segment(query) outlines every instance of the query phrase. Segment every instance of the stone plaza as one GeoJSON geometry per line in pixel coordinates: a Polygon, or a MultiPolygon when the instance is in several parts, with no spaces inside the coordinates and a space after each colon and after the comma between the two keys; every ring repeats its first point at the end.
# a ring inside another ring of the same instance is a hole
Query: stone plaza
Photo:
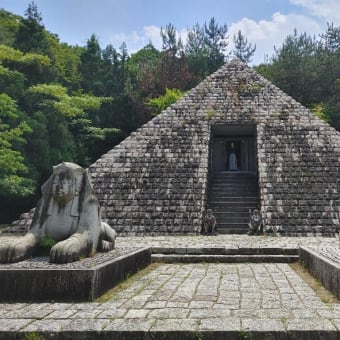
{"type": "MultiPolygon", "coordinates": [[[[264,263],[266,254],[279,253],[295,254],[300,246],[328,249],[338,248],[338,240],[333,237],[253,237],[245,235],[219,235],[217,236],[198,236],[118,237],[117,242],[117,250],[127,249],[133,244],[141,248],[150,247],[154,253],[185,255],[202,253],[206,249],[210,249],[212,261],[197,263],[184,263],[180,261],[172,263],[160,263],[155,260],[150,267],[128,279],[127,283],[102,300],[82,303],[25,302],[0,304],[0,339],[27,339],[33,334],[39,339],[239,339],[340,339],[340,303],[335,300],[329,302],[320,297],[298,273],[287,263],[264,263]],[[259,258],[240,263],[219,263],[214,261],[213,254],[221,251],[225,249],[224,253],[263,254],[263,259],[259,258]]],[[[14,236],[2,236],[1,240],[5,242],[14,236]]]]}

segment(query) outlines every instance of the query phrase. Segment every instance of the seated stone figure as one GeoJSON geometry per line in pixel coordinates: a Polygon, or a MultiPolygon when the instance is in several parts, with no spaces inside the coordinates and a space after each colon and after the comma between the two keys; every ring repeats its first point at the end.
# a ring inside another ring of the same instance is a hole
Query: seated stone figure
{"type": "Polygon", "coordinates": [[[207,213],[204,217],[203,221],[204,223],[204,234],[215,234],[216,219],[212,212],[212,209],[207,209],[207,213]]]}
{"type": "Polygon", "coordinates": [[[251,212],[250,210],[250,214],[249,225],[248,223],[249,229],[248,234],[251,235],[257,234],[257,235],[262,233],[262,219],[259,210],[255,209],[251,212]]]}
{"type": "Polygon", "coordinates": [[[100,208],[97,198],[93,195],[93,191],[87,171],[76,164],[64,162],[52,168],[54,172],[41,188],[42,192],[42,197],[38,203],[29,231],[24,237],[12,243],[5,245],[0,245],[0,263],[16,262],[30,257],[41,241],[47,238],[52,239],[57,242],[50,250],[50,262],[57,263],[66,263],[76,261],[81,257],[88,257],[96,251],[108,251],[114,248],[116,233],[110,226],[100,220],[100,208]]]}

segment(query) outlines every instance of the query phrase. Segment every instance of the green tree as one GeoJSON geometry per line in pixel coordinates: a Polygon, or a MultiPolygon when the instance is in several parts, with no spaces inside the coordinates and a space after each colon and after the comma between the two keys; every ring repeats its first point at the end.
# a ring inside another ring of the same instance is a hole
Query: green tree
{"type": "Polygon", "coordinates": [[[226,55],[226,51],[228,44],[228,35],[227,37],[228,28],[226,24],[220,25],[213,16],[207,25],[207,22],[201,27],[198,23],[189,30],[185,47],[185,51],[188,62],[188,67],[190,75],[191,85],[192,87],[223,65],[226,55]]]}
{"type": "Polygon", "coordinates": [[[13,47],[13,45],[18,28],[21,17],[13,14],[4,10],[5,9],[0,9],[0,44],[9,45],[7,46],[13,47]]]}
{"type": "Polygon", "coordinates": [[[237,34],[234,34],[233,39],[233,43],[234,41],[235,48],[233,52],[234,56],[241,60],[242,62],[247,63],[251,62],[251,58],[252,58],[256,50],[256,44],[252,45],[248,40],[242,33],[240,29],[237,34]]]}
{"type": "Polygon", "coordinates": [[[152,98],[147,100],[147,104],[152,111],[152,115],[155,116],[172,104],[176,102],[177,100],[183,96],[183,92],[177,89],[172,89],[166,88],[166,90],[165,94],[156,98],[152,98]]]}
{"type": "Polygon", "coordinates": [[[40,84],[32,86],[27,90],[26,102],[31,118],[29,122],[33,130],[31,139],[27,144],[26,153],[28,158],[35,167],[37,173],[40,174],[40,180],[43,180],[50,173],[51,166],[63,161],[74,161],[79,163],[80,165],[87,166],[91,158],[91,152],[88,152],[89,140],[97,138],[95,132],[102,138],[103,134],[99,130],[95,130],[89,112],[98,110],[105,99],[92,96],[87,94],[69,95],[66,88],[59,85],[40,84]]]}
{"type": "Polygon", "coordinates": [[[32,193],[34,189],[34,182],[26,177],[28,170],[27,166],[25,163],[22,147],[26,142],[25,136],[32,131],[26,122],[20,120],[20,115],[15,101],[6,94],[0,94],[0,192],[2,196],[8,195],[13,196],[18,196],[22,197],[32,193]]]}
{"type": "Polygon", "coordinates": [[[98,39],[95,34],[92,34],[90,38],[87,42],[86,47],[81,54],[80,59],[80,65],[79,69],[82,76],[82,80],[81,85],[82,89],[86,92],[91,92],[95,95],[102,95],[104,91],[102,80],[102,66],[101,51],[98,39]]]}
{"type": "Polygon", "coordinates": [[[217,70],[221,66],[223,65],[225,58],[225,54],[228,44],[228,35],[227,37],[228,28],[226,24],[220,25],[218,23],[214,17],[212,17],[209,22],[210,23],[205,23],[204,28],[204,40],[207,51],[208,57],[208,68],[209,74],[217,70]]]}
{"type": "Polygon", "coordinates": [[[42,24],[42,16],[41,12],[39,12],[38,8],[35,2],[33,0],[28,6],[28,7],[25,12],[25,16],[28,18],[26,19],[35,20],[37,23],[42,24]]]}

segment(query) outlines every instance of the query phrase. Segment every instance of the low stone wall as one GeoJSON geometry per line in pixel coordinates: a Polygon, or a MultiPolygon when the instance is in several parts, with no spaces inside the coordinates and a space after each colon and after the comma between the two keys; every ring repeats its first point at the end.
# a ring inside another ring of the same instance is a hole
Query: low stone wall
{"type": "Polygon", "coordinates": [[[301,264],[303,264],[316,279],[320,280],[323,285],[340,299],[340,249],[335,247],[321,248],[317,248],[301,247],[299,250],[299,260],[301,264]]]}
{"type": "Polygon", "coordinates": [[[0,265],[0,280],[1,284],[0,295],[0,302],[34,302],[53,301],[68,302],[93,301],[115,285],[126,278],[127,276],[135,273],[139,270],[144,268],[151,263],[151,253],[149,248],[135,249],[129,249],[100,254],[80,261],[60,265],[49,263],[47,258],[34,258],[29,260],[11,264],[4,264],[0,265]]]}

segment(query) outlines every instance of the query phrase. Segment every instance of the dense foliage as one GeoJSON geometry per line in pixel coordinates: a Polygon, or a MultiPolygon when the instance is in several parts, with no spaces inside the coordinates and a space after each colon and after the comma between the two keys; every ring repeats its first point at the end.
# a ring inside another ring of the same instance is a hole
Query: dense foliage
{"type": "Polygon", "coordinates": [[[327,121],[340,132],[340,27],[336,27],[332,24],[328,24],[327,31],[318,38],[309,36],[306,33],[300,34],[295,30],[293,34],[288,36],[283,43],[281,47],[275,48],[275,52],[269,62],[264,64],[259,65],[256,69],[284,91],[309,108],[321,118],[327,121]]]}

